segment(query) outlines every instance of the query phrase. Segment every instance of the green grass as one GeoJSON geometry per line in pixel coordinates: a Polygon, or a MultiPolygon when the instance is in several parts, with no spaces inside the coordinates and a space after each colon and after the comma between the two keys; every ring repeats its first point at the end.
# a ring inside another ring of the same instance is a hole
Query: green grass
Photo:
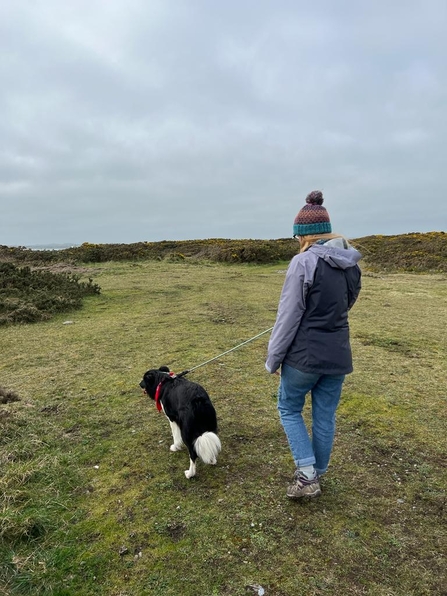
{"type": "Polygon", "coordinates": [[[425,596],[447,594],[445,522],[446,518],[446,283],[442,275],[364,275],[362,294],[350,317],[356,371],[348,378],[339,411],[338,428],[330,470],[323,479],[323,497],[311,503],[288,502],[284,488],[293,471],[293,463],[276,412],[277,377],[266,374],[264,363],[268,335],[189,374],[208,389],[218,413],[223,450],[217,466],[198,465],[198,477],[188,481],[182,473],[188,466],[187,452],[169,453],[170,433],[167,421],[137,388],[144,370],[164,363],[177,372],[195,366],[272,326],[286,265],[236,265],[151,262],[127,263],[98,263],[85,273],[101,286],[101,295],[86,298],[83,309],[42,323],[1,328],[1,385],[19,395],[22,400],[0,406],[0,594],[107,596],[240,596],[257,593],[250,586],[263,585],[266,596],[319,595],[425,596]],[[247,417],[245,402],[250,402],[254,417],[247,417]]]}

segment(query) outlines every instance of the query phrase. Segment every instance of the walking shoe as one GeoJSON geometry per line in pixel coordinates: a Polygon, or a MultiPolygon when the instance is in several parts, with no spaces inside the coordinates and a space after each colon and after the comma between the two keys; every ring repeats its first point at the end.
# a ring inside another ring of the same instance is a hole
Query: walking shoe
{"type": "Polygon", "coordinates": [[[318,474],[314,479],[309,480],[305,475],[298,470],[296,470],[293,484],[289,485],[286,493],[289,498],[296,499],[304,497],[307,498],[313,498],[321,495],[321,491],[318,474]]]}

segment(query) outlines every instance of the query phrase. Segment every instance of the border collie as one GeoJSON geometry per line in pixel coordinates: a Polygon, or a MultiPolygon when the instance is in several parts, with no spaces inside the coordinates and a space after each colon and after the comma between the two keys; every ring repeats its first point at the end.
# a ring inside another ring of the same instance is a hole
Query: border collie
{"type": "Polygon", "coordinates": [[[169,367],[163,366],[156,370],[148,370],[144,375],[140,385],[146,395],[155,401],[158,411],[163,411],[169,420],[173,438],[173,443],[170,447],[170,451],[179,451],[184,443],[188,449],[190,458],[190,468],[184,472],[187,478],[192,478],[196,473],[196,461],[198,457],[206,464],[216,464],[218,455],[221,449],[221,443],[217,433],[217,421],[215,409],[205,389],[200,385],[190,381],[183,377],[178,377],[169,371],[169,367]]]}

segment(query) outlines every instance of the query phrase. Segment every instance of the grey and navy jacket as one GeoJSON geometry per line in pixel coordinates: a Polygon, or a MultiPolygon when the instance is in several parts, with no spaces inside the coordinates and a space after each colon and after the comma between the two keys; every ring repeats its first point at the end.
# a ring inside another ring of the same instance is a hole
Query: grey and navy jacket
{"type": "Polygon", "coordinates": [[[347,374],[353,371],[349,335],[348,312],[356,300],[361,289],[361,271],[357,264],[361,257],[360,253],[349,245],[344,238],[336,238],[321,244],[314,244],[306,252],[295,255],[288,268],[280,299],[276,321],[269,341],[266,368],[270,373],[276,372],[283,363],[303,372],[334,375],[347,374]]]}

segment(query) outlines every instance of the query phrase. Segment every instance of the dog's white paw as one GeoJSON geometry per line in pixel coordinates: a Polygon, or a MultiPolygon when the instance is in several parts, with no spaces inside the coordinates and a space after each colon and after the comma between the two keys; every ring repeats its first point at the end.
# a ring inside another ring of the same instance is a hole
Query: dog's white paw
{"type": "Polygon", "coordinates": [[[172,444],[170,447],[170,451],[174,452],[182,450],[181,449],[181,445],[172,444]]]}
{"type": "Polygon", "coordinates": [[[190,470],[185,470],[185,472],[184,472],[187,479],[189,479],[195,476],[195,472],[191,472],[190,470]]]}

